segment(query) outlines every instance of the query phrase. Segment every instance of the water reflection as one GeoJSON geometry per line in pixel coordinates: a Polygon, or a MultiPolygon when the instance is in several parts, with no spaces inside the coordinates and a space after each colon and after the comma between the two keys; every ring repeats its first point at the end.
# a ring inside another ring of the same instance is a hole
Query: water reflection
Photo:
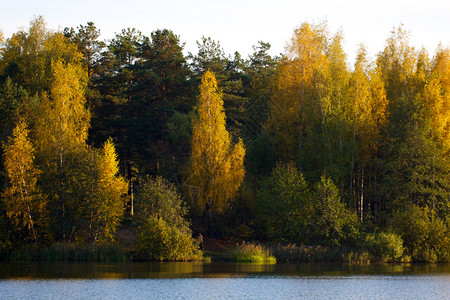
{"type": "Polygon", "coordinates": [[[298,276],[302,277],[316,276],[329,277],[369,275],[387,275],[391,276],[402,275],[423,275],[450,274],[450,264],[395,264],[361,265],[329,264],[322,263],[310,264],[262,264],[240,263],[156,263],[117,263],[113,264],[95,263],[72,263],[68,262],[46,263],[12,263],[0,262],[0,279],[28,278],[33,279],[70,278],[89,279],[160,278],[181,278],[206,277],[211,278],[232,277],[267,276],[298,276]]]}

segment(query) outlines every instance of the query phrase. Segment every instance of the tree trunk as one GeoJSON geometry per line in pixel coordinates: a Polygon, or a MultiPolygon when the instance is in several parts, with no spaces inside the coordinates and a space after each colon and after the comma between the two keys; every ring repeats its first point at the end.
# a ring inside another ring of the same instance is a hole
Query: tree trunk
{"type": "Polygon", "coordinates": [[[363,222],[364,208],[364,169],[362,169],[361,172],[361,180],[360,197],[360,218],[361,222],[363,222]]]}

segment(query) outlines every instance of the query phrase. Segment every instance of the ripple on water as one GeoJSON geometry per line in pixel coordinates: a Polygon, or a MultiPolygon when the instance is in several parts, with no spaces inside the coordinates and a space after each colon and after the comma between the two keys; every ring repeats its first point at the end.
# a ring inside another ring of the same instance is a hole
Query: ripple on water
{"type": "Polygon", "coordinates": [[[221,278],[125,279],[60,279],[40,280],[17,279],[0,280],[0,299],[146,299],[312,299],[450,299],[450,274],[431,276],[385,276],[381,275],[357,276],[257,276],[225,276],[221,278]]]}

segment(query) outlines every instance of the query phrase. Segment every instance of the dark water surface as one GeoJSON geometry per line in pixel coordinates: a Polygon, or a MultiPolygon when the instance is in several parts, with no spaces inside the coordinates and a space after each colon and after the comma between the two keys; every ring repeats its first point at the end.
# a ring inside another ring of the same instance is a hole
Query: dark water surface
{"type": "Polygon", "coordinates": [[[84,263],[0,263],[0,299],[225,299],[450,299],[450,264],[407,264],[362,266],[358,265],[326,264],[275,264],[271,265],[257,264],[219,263],[134,263],[112,264],[84,263]]]}

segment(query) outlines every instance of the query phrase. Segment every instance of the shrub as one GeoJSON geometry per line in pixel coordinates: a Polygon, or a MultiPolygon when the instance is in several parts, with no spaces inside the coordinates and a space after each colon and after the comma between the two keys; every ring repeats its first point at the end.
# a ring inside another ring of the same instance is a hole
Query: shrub
{"type": "Polygon", "coordinates": [[[393,226],[396,230],[403,238],[407,254],[411,255],[413,261],[420,262],[446,262],[450,261],[450,243],[449,226],[443,220],[439,218],[435,212],[427,207],[420,207],[416,205],[412,205],[406,209],[395,214],[393,220],[393,226]]]}
{"type": "Polygon", "coordinates": [[[136,246],[136,258],[146,260],[169,261],[197,261],[202,259],[202,254],[194,240],[191,236],[190,230],[186,227],[178,227],[170,225],[160,217],[150,217],[141,225],[137,235],[136,246]]]}
{"type": "Polygon", "coordinates": [[[402,260],[404,250],[403,245],[403,241],[400,236],[394,233],[389,233],[381,232],[376,234],[367,234],[366,239],[366,246],[373,259],[377,261],[389,262],[398,261],[402,260]]]}
{"type": "Polygon", "coordinates": [[[136,243],[136,258],[144,260],[173,261],[181,261],[202,260],[202,254],[194,240],[189,226],[189,222],[184,218],[187,212],[183,205],[181,198],[174,185],[169,183],[161,177],[153,178],[149,177],[140,182],[136,195],[136,220],[140,225],[136,234],[137,238],[136,243]]]}

